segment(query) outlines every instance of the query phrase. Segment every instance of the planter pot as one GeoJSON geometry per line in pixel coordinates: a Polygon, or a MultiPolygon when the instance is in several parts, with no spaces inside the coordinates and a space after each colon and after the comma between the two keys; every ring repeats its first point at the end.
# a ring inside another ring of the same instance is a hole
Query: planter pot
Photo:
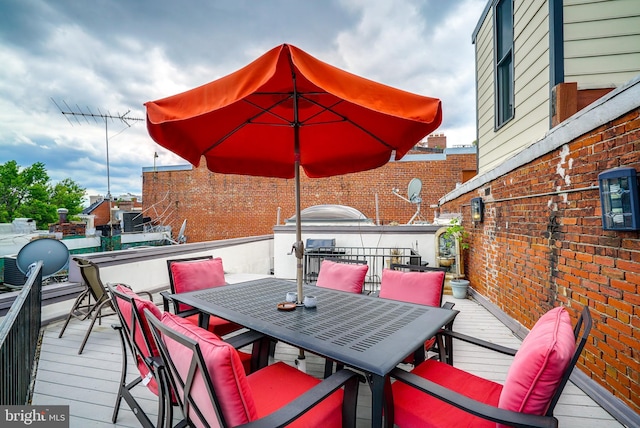
{"type": "Polygon", "coordinates": [[[452,291],[453,298],[464,299],[467,297],[467,291],[469,284],[469,280],[459,279],[455,279],[450,281],[452,291]]]}
{"type": "Polygon", "coordinates": [[[453,265],[455,261],[455,258],[453,257],[438,257],[438,260],[439,266],[444,267],[449,267],[453,265]]]}

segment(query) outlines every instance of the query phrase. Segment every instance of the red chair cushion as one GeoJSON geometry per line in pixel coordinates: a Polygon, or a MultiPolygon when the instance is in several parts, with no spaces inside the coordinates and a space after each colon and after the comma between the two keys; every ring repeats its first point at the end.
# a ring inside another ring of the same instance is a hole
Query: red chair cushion
{"type": "Polygon", "coordinates": [[[575,352],[576,342],[569,314],[564,308],[558,307],[549,311],[538,320],[521,345],[508,372],[499,403],[499,407],[510,410],[532,414],[543,415],[546,411],[562,377],[570,362],[575,352]]]}
{"type": "Polygon", "coordinates": [[[319,272],[316,285],[321,287],[350,292],[355,293],[361,293],[362,291],[366,275],[368,271],[368,265],[362,264],[339,263],[328,260],[323,260],[319,272]]]}
{"type": "MultiPolygon", "coordinates": [[[[170,264],[170,268],[173,281],[174,292],[179,293],[200,290],[212,287],[221,286],[226,284],[225,282],[223,266],[221,258],[206,259],[194,261],[174,262],[170,264]]],[[[192,308],[187,305],[179,304],[179,311],[184,311],[192,308]]]]}
{"type": "Polygon", "coordinates": [[[441,299],[443,283],[445,272],[440,271],[418,272],[404,272],[384,268],[382,274],[379,297],[437,307],[441,306],[441,299]]]}
{"type": "MultiPolygon", "coordinates": [[[[278,362],[262,369],[248,376],[247,379],[253,392],[253,398],[256,406],[258,417],[263,417],[279,409],[303,393],[317,385],[321,381],[282,362],[278,362]]],[[[342,427],[342,410],[343,390],[340,389],[288,426],[298,428],[316,427],[320,428],[329,427],[342,427]]]]}
{"type": "MultiPolygon", "coordinates": [[[[163,324],[176,331],[198,342],[223,414],[229,427],[249,422],[257,417],[257,413],[251,390],[237,350],[212,333],[195,325],[184,319],[166,312],[162,317],[163,324]]],[[[217,419],[214,406],[209,397],[203,375],[196,375],[194,381],[191,393],[196,405],[203,414],[206,420],[214,424],[217,419]]],[[[182,377],[186,379],[193,353],[187,348],[165,336],[166,346],[172,360],[182,377]]],[[[199,419],[192,408],[190,418],[198,426],[199,419]]],[[[184,391],[179,389],[178,394],[184,395],[184,391]]]]}
{"type": "MultiPolygon", "coordinates": [[[[496,428],[496,423],[479,418],[433,397],[399,381],[395,381],[392,385],[394,408],[394,421],[396,425],[403,428],[412,427],[426,428],[431,427],[487,427],[496,428]]],[[[413,373],[466,396],[493,406],[497,406],[502,388],[500,384],[484,379],[441,362],[433,360],[426,360],[411,371],[413,373]]]]}
{"type": "MultiPolygon", "coordinates": [[[[158,386],[147,365],[144,361],[142,357],[159,356],[159,352],[150,330],[144,310],[148,309],[156,318],[160,319],[162,315],[160,310],[152,301],[140,298],[137,294],[127,287],[119,284],[114,288],[118,291],[130,297],[134,300],[139,312],[140,320],[142,325],[137,325],[135,331],[132,333],[135,341],[144,356],[136,355],[136,364],[141,377],[148,380],[147,387],[156,395],[158,395],[158,386]],[[149,346],[145,341],[145,337],[148,338],[149,346]]],[[[128,301],[120,299],[115,299],[120,311],[123,315],[128,330],[131,331],[131,314],[133,309],[128,301]]]]}

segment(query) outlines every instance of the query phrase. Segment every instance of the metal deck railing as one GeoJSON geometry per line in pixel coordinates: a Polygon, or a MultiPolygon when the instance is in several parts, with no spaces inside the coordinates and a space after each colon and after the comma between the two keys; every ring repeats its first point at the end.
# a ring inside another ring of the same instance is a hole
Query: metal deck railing
{"type": "Polygon", "coordinates": [[[30,387],[36,351],[39,341],[41,322],[42,261],[41,260],[31,272],[15,301],[0,324],[0,405],[21,405],[28,404],[30,397],[30,387]]]}
{"type": "Polygon", "coordinates": [[[304,258],[304,278],[307,283],[311,283],[316,281],[319,273],[321,262],[326,259],[350,262],[366,263],[369,267],[366,278],[363,291],[367,293],[378,291],[383,269],[388,267],[393,263],[419,265],[422,263],[421,256],[414,250],[410,248],[385,247],[346,247],[330,246],[328,247],[321,247],[309,248],[305,251],[304,258]]]}

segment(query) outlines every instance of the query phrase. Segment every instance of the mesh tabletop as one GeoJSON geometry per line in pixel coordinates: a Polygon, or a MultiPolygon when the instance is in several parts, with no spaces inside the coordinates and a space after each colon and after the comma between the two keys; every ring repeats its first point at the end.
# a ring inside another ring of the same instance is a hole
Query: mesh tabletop
{"type": "Polygon", "coordinates": [[[300,307],[293,311],[278,311],[277,304],[284,301],[287,292],[296,290],[296,284],[282,279],[268,278],[187,293],[172,295],[175,299],[208,313],[227,319],[285,342],[336,360],[371,373],[384,376],[409,354],[437,332],[439,328],[455,317],[457,311],[447,310],[306,285],[303,294],[317,296],[317,307],[312,309],[300,307]]]}

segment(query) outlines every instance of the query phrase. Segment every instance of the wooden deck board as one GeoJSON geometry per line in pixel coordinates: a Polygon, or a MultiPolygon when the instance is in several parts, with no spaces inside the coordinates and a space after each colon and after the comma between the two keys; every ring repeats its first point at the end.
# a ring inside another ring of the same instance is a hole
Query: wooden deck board
{"type": "MultiPolygon", "coordinates": [[[[121,369],[121,349],[118,334],[110,326],[117,318],[103,318],[102,325],[95,326],[82,355],[76,354],[88,326],[88,321],[72,320],[62,338],[57,337],[63,323],[50,324],[44,331],[32,403],[40,405],[66,404],[70,406],[70,428],[97,427],[120,427],[135,428],[141,426],[126,404],[122,404],[117,423],[112,425],[111,420],[121,369]]],[[[562,427],[623,427],[617,421],[574,385],[569,382],[554,412],[562,427]]],[[[453,301],[460,312],[454,324],[455,330],[518,349],[521,342],[489,312],[473,301],[454,299],[450,296],[445,296],[446,300],[453,301]]],[[[504,382],[512,358],[455,341],[454,346],[454,365],[477,375],[499,382],[504,382]]],[[[370,427],[370,389],[361,383],[358,410],[358,427],[370,427]]],[[[133,390],[152,421],[157,413],[157,398],[144,387],[138,387],[133,390]]],[[[279,343],[276,349],[276,359],[294,366],[298,352],[295,348],[279,343]]],[[[308,373],[320,377],[324,368],[324,359],[307,353],[306,364],[308,373]]],[[[136,369],[130,364],[128,380],[135,377],[136,369]]]]}

